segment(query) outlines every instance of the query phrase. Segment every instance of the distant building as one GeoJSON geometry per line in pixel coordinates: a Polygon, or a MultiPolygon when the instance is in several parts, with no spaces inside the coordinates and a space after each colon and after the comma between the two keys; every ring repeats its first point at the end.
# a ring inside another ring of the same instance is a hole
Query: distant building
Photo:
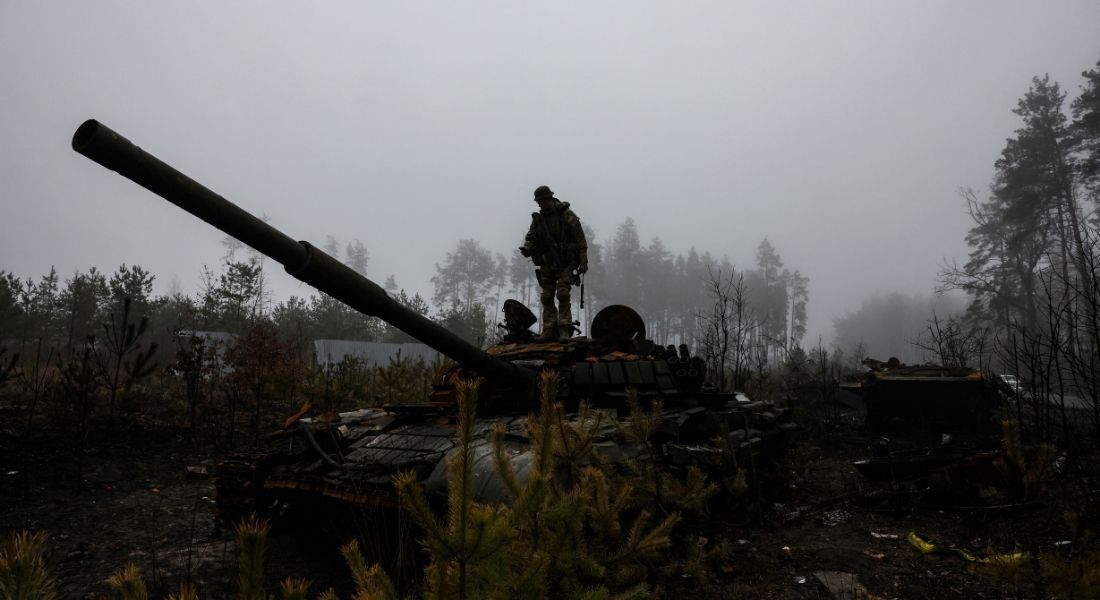
{"type": "Polygon", "coordinates": [[[421,343],[394,343],[325,339],[318,339],[313,341],[314,357],[318,364],[335,364],[343,361],[346,356],[353,356],[364,361],[365,364],[373,366],[387,366],[391,360],[399,354],[402,359],[413,360],[423,359],[425,363],[430,363],[440,357],[439,352],[421,343]]]}

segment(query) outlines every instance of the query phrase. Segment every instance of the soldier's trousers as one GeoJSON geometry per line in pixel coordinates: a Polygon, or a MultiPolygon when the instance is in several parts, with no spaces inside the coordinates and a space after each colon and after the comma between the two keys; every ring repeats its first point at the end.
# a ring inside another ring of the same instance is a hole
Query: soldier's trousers
{"type": "Polygon", "coordinates": [[[535,273],[541,288],[540,298],[542,306],[542,328],[544,332],[559,326],[572,325],[573,321],[571,313],[571,290],[575,277],[571,269],[555,272],[540,269],[535,273]]]}

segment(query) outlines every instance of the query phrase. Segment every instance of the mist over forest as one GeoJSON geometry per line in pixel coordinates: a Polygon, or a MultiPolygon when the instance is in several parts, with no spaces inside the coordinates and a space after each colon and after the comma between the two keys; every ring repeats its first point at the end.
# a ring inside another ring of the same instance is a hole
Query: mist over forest
{"type": "MultiPolygon", "coordinates": [[[[376,318],[364,316],[319,291],[306,297],[275,298],[264,277],[272,262],[228,237],[222,262],[214,267],[204,267],[202,288],[194,293],[153,294],[156,275],[137,265],[123,265],[108,273],[95,268],[63,277],[54,270],[34,281],[0,271],[0,331],[10,332],[9,339],[43,339],[58,347],[75,344],[97,334],[102,324],[129,298],[136,314],[149,316],[153,332],[165,334],[181,330],[223,331],[240,335],[258,320],[270,321],[285,337],[303,342],[318,339],[406,342],[412,338],[376,318]]],[[[656,235],[643,245],[635,222],[627,217],[611,240],[601,241],[588,231],[590,268],[585,278],[583,318],[588,320],[604,306],[626,302],[645,316],[648,334],[662,343],[700,345],[707,315],[713,304],[709,288],[738,281],[754,335],[753,344],[775,355],[801,343],[806,329],[807,278],[785,266],[779,251],[765,238],[760,241],[754,266],[740,270],[727,258],[694,249],[674,255],[656,235]]],[[[496,338],[501,306],[506,298],[515,298],[538,310],[538,288],[531,262],[516,250],[507,258],[471,238],[461,240],[437,262],[431,299],[406,291],[392,274],[378,280],[399,303],[446,326],[472,343],[483,345],[496,338]]],[[[358,239],[343,243],[328,235],[322,249],[361,274],[371,277],[369,249],[358,239]]]]}
{"type": "MultiPolygon", "coordinates": [[[[155,275],[154,294],[195,296],[205,286],[203,264],[217,275],[223,270],[221,234],[74,154],[67,143],[76,125],[92,116],[192,177],[301,240],[362,241],[370,256],[370,276],[382,284],[390,274],[411,297],[419,293],[436,313],[434,270],[466,238],[509,260],[527,221],[533,187],[547,183],[572,205],[599,243],[608,248],[626,217],[634,219],[643,248],[657,236],[673,257],[707,253],[746,272],[757,269],[756,248],[767,237],[788,270],[808,279],[805,346],[834,343],[833,323],[874,294],[926,295],[934,290],[942,259],[965,261],[970,218],[956,188],[969,186],[984,197],[1005,141],[1021,123],[1011,111],[1033,77],[1048,73],[1074,99],[1085,82],[1079,74],[1095,62],[1096,3],[935,3],[909,6],[717,5],[687,7],[644,3],[626,11],[603,5],[580,19],[566,6],[536,4],[521,11],[490,11],[478,18],[460,7],[374,4],[307,9],[290,4],[180,7],[148,4],[99,11],[67,10],[65,1],[12,5],[0,21],[5,112],[0,177],[5,183],[4,271],[37,281],[55,266],[62,282],[76,273],[138,264],[155,275]],[[553,31],[557,44],[531,43],[535,31],[553,31]]],[[[315,293],[273,268],[265,277],[272,304],[315,293]]]]}
{"type": "MultiPolygon", "coordinates": [[[[655,341],[702,349],[712,342],[715,315],[734,306],[739,324],[734,347],[779,362],[806,345],[846,353],[852,359],[892,356],[913,363],[945,358],[936,346],[943,328],[989,339],[1015,331],[1038,331],[1045,315],[1090,302],[1091,267],[1097,262],[1096,208],[1100,179],[1100,67],[1082,73],[1086,83],[1081,94],[1072,99],[1049,76],[1035,77],[1014,110],[1020,121],[995,163],[995,176],[987,195],[966,187],[958,192],[972,225],[965,239],[971,251],[965,262],[944,258],[936,289],[924,294],[878,291],[833,320],[833,337],[806,341],[808,306],[812,305],[811,280],[763,235],[751,260],[737,259],[704,248],[670,249],[658,233],[641,232],[633,218],[626,217],[611,236],[598,237],[585,225],[590,268],[574,301],[586,306],[580,314],[585,328],[600,307],[623,303],[638,309],[655,341]]],[[[93,336],[128,302],[137,315],[149,317],[153,332],[165,334],[181,330],[209,330],[242,334],[258,321],[270,322],[287,340],[337,339],[397,342],[413,341],[406,334],[375,318],[361,315],[322,293],[279,298],[269,283],[270,260],[228,237],[220,263],[203,267],[200,290],[153,295],[155,274],[138,265],[122,265],[110,272],[96,267],[66,275],[53,270],[35,279],[0,270],[0,337],[25,344],[38,338],[57,348],[72,347],[93,336]]],[[[393,273],[381,278],[382,287],[401,304],[440,323],[471,342],[483,346],[497,339],[500,308],[506,298],[515,298],[536,309],[538,288],[531,263],[514,248],[508,255],[472,237],[461,239],[435,263],[431,298],[407,290],[393,273]]],[[[342,241],[328,235],[322,248],[358,273],[380,279],[371,269],[371,250],[359,240],[342,241]]],[[[982,346],[977,353],[989,353],[994,346],[982,346]]]]}
{"type": "MultiPolygon", "coordinates": [[[[399,29],[424,15],[413,9],[370,9],[345,49],[319,43],[295,63],[270,45],[270,30],[313,38],[324,15],[285,21],[277,10],[240,34],[271,54],[243,56],[217,50],[224,36],[205,37],[205,25],[178,39],[193,55],[167,51],[154,33],[174,20],[170,9],[141,9],[150,27],[124,30],[128,40],[150,51],[150,64],[132,65],[133,82],[110,75],[112,85],[87,85],[94,56],[126,63],[108,44],[88,44],[82,18],[45,7],[14,11],[4,38],[15,56],[32,41],[22,33],[51,18],[50,36],[68,32],[39,56],[38,70],[3,66],[16,82],[10,99],[28,119],[3,121],[9,139],[26,139],[26,153],[5,152],[0,167],[20,205],[39,207],[53,216],[27,222],[33,211],[10,211],[2,274],[0,338],[72,344],[97,331],[125,291],[161,333],[180,328],[242,332],[253,319],[267,320],[297,339],[407,340],[407,336],[294,281],[260,257],[121,180],[110,180],[63,147],[75,119],[95,112],[194,177],[293,235],[314,242],[380,284],[399,301],[481,345],[497,337],[502,299],[513,296],[536,308],[532,265],[516,253],[534,185],[549,183],[574,204],[589,237],[592,267],[585,280],[582,328],[602,306],[619,303],[637,308],[657,341],[702,347],[722,289],[737,289],[746,347],[779,361],[797,346],[915,362],[937,359],[927,340],[933,320],[996,334],[1019,322],[1036,326],[1053,273],[1063,280],[1086,269],[1095,201],[1094,175],[1089,169],[1095,76],[1076,41],[1091,6],[1069,5],[1051,8],[884,10],[853,17],[807,7],[805,23],[792,24],[767,9],[624,13],[622,30],[574,22],[563,52],[536,47],[530,63],[517,64],[508,53],[485,49],[516,47],[525,29],[478,25],[488,37],[457,38],[445,19],[399,29]],[[1036,13],[1065,25],[1058,44],[1012,45],[1008,33],[1035,21],[1036,13]],[[835,41],[835,23],[844,23],[850,43],[776,48],[775,39],[835,41]],[[66,77],[86,93],[81,104],[48,92],[53,77],[66,77]],[[155,65],[175,70],[171,95],[135,83],[160,72],[155,65]],[[31,176],[31,156],[49,157],[63,177],[31,176]],[[126,88],[147,111],[120,111],[115,93],[126,88]],[[751,18],[785,26],[762,38],[748,30],[751,18]],[[294,86],[272,83],[268,60],[285,66],[294,86]],[[480,70],[491,84],[472,88],[458,76],[480,70]],[[401,51],[406,67],[399,68],[371,45],[401,51]],[[450,69],[436,52],[441,39],[453,41],[450,69]],[[37,230],[51,240],[32,253],[26,235],[37,230]],[[999,49],[1000,57],[972,56],[970,45],[999,49]],[[814,69],[794,69],[802,57],[821,54],[814,69]],[[203,95],[223,84],[231,95],[223,100],[203,95]],[[629,35],[641,30],[665,32],[667,39],[629,35]],[[969,39],[954,30],[978,19],[969,39]],[[194,97],[178,107],[182,81],[194,97]],[[695,39],[700,48],[678,47],[673,39],[695,39]],[[225,108],[204,121],[201,106],[225,108]],[[740,40],[750,52],[732,51],[728,40],[740,40]],[[945,101],[942,90],[967,89],[945,101]],[[935,52],[933,40],[953,40],[935,52]]],[[[501,24],[557,23],[560,12],[533,7],[530,15],[500,15],[501,24]]]]}

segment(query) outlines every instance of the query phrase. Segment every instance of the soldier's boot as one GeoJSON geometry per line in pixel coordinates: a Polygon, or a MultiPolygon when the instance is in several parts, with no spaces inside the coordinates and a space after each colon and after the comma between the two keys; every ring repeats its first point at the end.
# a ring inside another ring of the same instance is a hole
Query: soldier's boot
{"type": "Polygon", "coordinates": [[[571,302],[569,296],[569,291],[567,287],[563,293],[559,288],[557,296],[559,303],[557,314],[557,327],[559,338],[562,342],[569,339],[574,335],[574,322],[571,315],[571,302]]]}
{"type": "Polygon", "coordinates": [[[558,311],[552,303],[548,305],[544,304],[543,306],[541,324],[542,322],[542,330],[540,334],[536,339],[539,341],[544,342],[556,340],[558,336],[558,311]]]}
{"type": "Polygon", "coordinates": [[[558,331],[558,341],[567,341],[579,334],[579,321],[573,321],[567,324],[559,324],[557,329],[558,331]]]}

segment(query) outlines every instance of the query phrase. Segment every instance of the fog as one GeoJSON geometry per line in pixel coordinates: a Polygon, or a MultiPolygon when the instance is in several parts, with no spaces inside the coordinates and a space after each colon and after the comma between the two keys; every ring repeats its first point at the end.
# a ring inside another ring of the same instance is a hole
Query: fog
{"type": "MultiPolygon", "coordinates": [[[[1100,2],[1028,2],[416,2],[276,3],[0,2],[0,269],[36,278],[55,266],[63,279],[78,270],[138,263],[157,275],[157,291],[196,291],[202,267],[220,262],[223,234],[70,150],[70,137],[82,120],[94,117],[180,170],[299,240],[361,240],[370,252],[369,276],[380,282],[394,274],[399,285],[429,297],[435,266],[460,239],[473,237],[495,252],[509,253],[527,231],[534,187],[549,184],[605,242],[628,215],[636,221],[644,243],[656,235],[676,254],[695,247],[749,268],[765,235],[790,267],[809,277],[809,342],[831,339],[833,322],[875,292],[929,293],[944,258],[965,258],[968,219],[957,187],[987,188],[997,156],[1020,122],[1011,111],[1036,75],[1047,73],[1073,98],[1100,54],[1100,2]]],[[[278,297],[309,294],[312,290],[280,272],[272,278],[278,297]]]]}

